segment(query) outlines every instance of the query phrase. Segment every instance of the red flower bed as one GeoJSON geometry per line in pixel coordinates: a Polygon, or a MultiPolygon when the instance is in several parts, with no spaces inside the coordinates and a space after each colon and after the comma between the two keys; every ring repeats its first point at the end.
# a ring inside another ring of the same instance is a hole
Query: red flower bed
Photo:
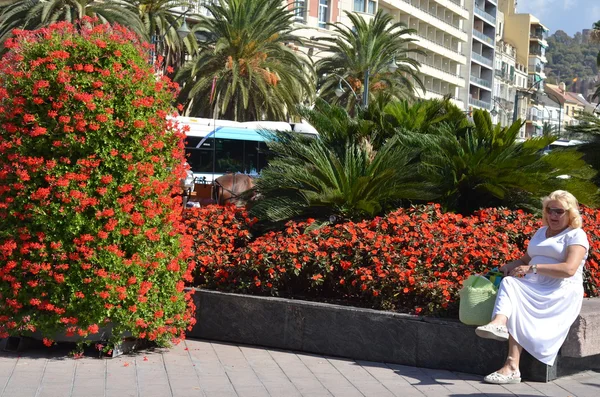
{"type": "Polygon", "coordinates": [[[166,77],[157,78],[148,62],[148,53],[135,34],[120,26],[98,25],[96,20],[86,19],[76,24],[58,23],[36,31],[15,31],[15,38],[5,41],[9,50],[0,63],[0,337],[40,332],[50,345],[55,335],[79,336],[84,340],[108,325],[113,326],[114,342],[125,332],[164,344],[181,337],[194,318],[191,298],[184,290],[184,279],[192,277],[187,262],[191,242],[184,238],[178,180],[184,173],[183,133],[166,118],[175,111],[172,106],[178,87],[166,77]]]}
{"type": "MultiPolygon", "coordinates": [[[[249,236],[250,221],[242,209],[214,206],[187,212],[187,230],[195,236],[195,257],[198,264],[196,285],[207,288],[251,294],[340,300],[365,306],[424,314],[454,315],[457,311],[458,293],[463,281],[474,273],[481,273],[520,257],[529,239],[540,225],[537,218],[524,212],[501,209],[486,209],[467,217],[451,213],[442,213],[438,206],[430,205],[392,212],[384,217],[356,223],[350,222],[315,229],[312,221],[297,223],[290,221],[284,231],[268,233],[253,240],[249,236]]],[[[599,211],[584,209],[584,226],[590,239],[591,251],[586,270],[586,295],[597,296],[600,283],[598,260],[600,253],[599,211]]]]}

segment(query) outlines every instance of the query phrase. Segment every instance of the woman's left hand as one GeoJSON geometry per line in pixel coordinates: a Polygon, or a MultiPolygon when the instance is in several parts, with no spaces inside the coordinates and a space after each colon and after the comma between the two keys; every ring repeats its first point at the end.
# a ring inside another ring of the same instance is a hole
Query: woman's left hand
{"type": "Polygon", "coordinates": [[[509,276],[518,277],[522,277],[527,273],[530,271],[531,267],[530,265],[521,265],[514,268],[514,269],[509,272],[509,276]]]}

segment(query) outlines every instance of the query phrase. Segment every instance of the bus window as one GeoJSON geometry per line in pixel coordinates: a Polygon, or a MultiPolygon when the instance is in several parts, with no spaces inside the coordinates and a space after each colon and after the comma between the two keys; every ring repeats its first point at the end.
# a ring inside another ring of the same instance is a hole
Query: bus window
{"type": "Polygon", "coordinates": [[[216,172],[222,173],[233,172],[243,172],[244,156],[244,146],[245,141],[222,139],[216,139],[216,172]]]}
{"type": "Polygon", "coordinates": [[[197,148],[202,138],[192,137],[187,137],[185,143],[185,149],[187,158],[193,172],[198,173],[212,173],[214,165],[214,172],[220,174],[230,172],[238,172],[250,174],[258,174],[263,167],[266,166],[266,154],[265,156],[266,145],[262,142],[225,139],[214,139],[208,138],[202,143],[201,148],[197,148]],[[213,155],[216,154],[216,160],[213,165],[213,155]]]}

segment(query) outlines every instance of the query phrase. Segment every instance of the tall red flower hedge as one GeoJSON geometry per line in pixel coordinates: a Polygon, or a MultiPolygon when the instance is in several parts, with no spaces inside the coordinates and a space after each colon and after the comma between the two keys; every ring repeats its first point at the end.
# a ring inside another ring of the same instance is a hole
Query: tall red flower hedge
{"type": "Polygon", "coordinates": [[[87,338],[111,325],[115,340],[124,332],[164,344],[181,337],[193,318],[193,304],[184,291],[184,280],[190,278],[191,268],[187,266],[190,244],[184,237],[178,181],[183,173],[184,154],[181,131],[167,119],[178,87],[166,77],[157,78],[148,62],[148,52],[133,33],[124,28],[87,19],[76,24],[60,23],[35,31],[15,31],[15,38],[5,42],[9,51],[0,61],[0,337],[38,331],[49,345],[57,332],[87,338]]]}
{"type": "MultiPolygon", "coordinates": [[[[248,232],[253,222],[243,210],[232,207],[210,207],[186,213],[187,231],[195,236],[196,285],[207,288],[243,293],[339,301],[377,308],[425,314],[453,315],[457,313],[458,293],[463,281],[474,273],[482,273],[521,256],[529,239],[541,224],[534,215],[503,209],[485,209],[471,216],[443,213],[438,206],[432,205],[396,211],[370,221],[345,223],[316,228],[312,220],[300,223],[290,222],[282,232],[271,232],[252,240],[248,232]]],[[[585,288],[587,296],[598,296],[600,281],[598,266],[600,255],[600,211],[584,209],[584,225],[591,242],[590,256],[586,268],[585,288]]]]}

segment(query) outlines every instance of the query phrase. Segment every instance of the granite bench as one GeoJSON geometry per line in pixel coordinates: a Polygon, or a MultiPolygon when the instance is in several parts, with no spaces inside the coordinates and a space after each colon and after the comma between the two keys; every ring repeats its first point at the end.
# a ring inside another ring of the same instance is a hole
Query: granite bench
{"type": "MultiPolygon", "coordinates": [[[[449,370],[484,375],[494,371],[502,365],[507,353],[507,344],[477,337],[472,326],[464,325],[457,320],[425,317],[360,308],[286,299],[243,295],[204,290],[198,290],[194,296],[197,307],[197,324],[187,335],[192,337],[290,350],[362,360],[392,363],[420,367],[449,370]]],[[[600,368],[600,299],[585,299],[581,314],[572,329],[555,365],[551,367],[541,363],[524,352],[521,367],[524,379],[545,382],[581,371],[600,368]]]]}
{"type": "Polygon", "coordinates": [[[594,356],[600,354],[600,298],[594,299],[584,299],[583,305],[579,316],[571,328],[568,336],[561,350],[561,355],[565,357],[578,358],[594,356]]]}

